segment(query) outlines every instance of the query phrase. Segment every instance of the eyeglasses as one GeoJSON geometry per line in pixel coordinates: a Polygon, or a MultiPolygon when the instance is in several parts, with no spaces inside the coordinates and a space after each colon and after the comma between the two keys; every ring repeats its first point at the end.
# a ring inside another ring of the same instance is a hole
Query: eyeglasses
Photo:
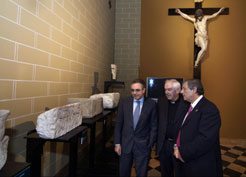
{"type": "Polygon", "coordinates": [[[131,93],[132,92],[136,91],[134,92],[140,92],[142,90],[140,89],[131,89],[131,93]]]}

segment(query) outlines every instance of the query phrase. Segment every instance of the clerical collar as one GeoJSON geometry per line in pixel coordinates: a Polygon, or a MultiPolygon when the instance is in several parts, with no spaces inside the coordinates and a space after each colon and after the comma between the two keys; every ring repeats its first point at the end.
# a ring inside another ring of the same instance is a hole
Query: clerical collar
{"type": "Polygon", "coordinates": [[[179,101],[180,97],[180,95],[176,101],[172,101],[170,100],[168,101],[172,104],[175,104],[179,101]]]}

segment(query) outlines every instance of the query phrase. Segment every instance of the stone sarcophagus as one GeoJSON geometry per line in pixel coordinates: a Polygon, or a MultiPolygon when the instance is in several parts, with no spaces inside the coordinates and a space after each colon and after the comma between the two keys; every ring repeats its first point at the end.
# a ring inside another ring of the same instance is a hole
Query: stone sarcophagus
{"type": "Polygon", "coordinates": [[[101,113],[102,113],[103,109],[103,102],[102,98],[96,98],[92,99],[88,98],[68,98],[67,101],[68,104],[73,103],[80,102],[81,104],[81,106],[83,118],[91,118],[101,113]]]}
{"type": "Polygon", "coordinates": [[[5,132],[5,122],[7,118],[10,113],[10,111],[6,110],[0,110],[0,168],[1,170],[4,165],[5,165],[7,158],[7,151],[9,138],[8,136],[4,136],[5,132]]]}
{"type": "Polygon", "coordinates": [[[82,113],[81,104],[79,103],[72,103],[74,104],[70,104],[60,107],[54,108],[41,114],[38,116],[36,130],[40,137],[48,139],[52,139],[57,138],[65,134],[78,126],[82,124],[82,113]]]}
{"type": "Polygon", "coordinates": [[[117,107],[119,102],[120,97],[120,93],[103,93],[101,94],[96,94],[89,97],[92,99],[99,98],[103,98],[103,108],[106,109],[111,109],[117,107]]]}

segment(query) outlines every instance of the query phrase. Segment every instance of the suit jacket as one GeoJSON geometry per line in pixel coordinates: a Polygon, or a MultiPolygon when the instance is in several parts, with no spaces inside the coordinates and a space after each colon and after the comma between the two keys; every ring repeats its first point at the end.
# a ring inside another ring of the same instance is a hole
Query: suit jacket
{"type": "Polygon", "coordinates": [[[186,163],[180,163],[182,168],[181,172],[182,176],[222,176],[222,165],[220,149],[219,136],[219,132],[221,125],[221,121],[219,111],[215,105],[204,97],[203,97],[193,109],[190,114],[182,126],[182,119],[177,126],[181,127],[180,145],[179,150],[181,155],[185,162],[186,163]]]}
{"type": "Polygon", "coordinates": [[[156,141],[157,131],[157,110],[155,101],[149,98],[145,98],[143,104],[143,105],[139,119],[138,123],[137,123],[135,131],[134,132],[133,125],[133,97],[129,97],[121,101],[118,110],[117,118],[115,126],[115,135],[114,140],[115,144],[121,144],[121,149],[122,153],[129,153],[132,151],[133,145],[135,145],[140,148],[140,149],[145,151],[147,150],[151,150],[151,148],[155,142],[156,141]]]}
{"type": "MultiPolygon", "coordinates": [[[[157,154],[159,154],[163,146],[166,135],[168,120],[168,98],[167,100],[166,96],[163,96],[159,98],[158,99],[158,104],[157,102],[158,112],[158,129],[157,148],[157,154]]],[[[188,109],[189,103],[183,100],[183,98],[181,94],[180,97],[174,120],[175,125],[180,119],[184,120],[183,119],[188,109]]]]}

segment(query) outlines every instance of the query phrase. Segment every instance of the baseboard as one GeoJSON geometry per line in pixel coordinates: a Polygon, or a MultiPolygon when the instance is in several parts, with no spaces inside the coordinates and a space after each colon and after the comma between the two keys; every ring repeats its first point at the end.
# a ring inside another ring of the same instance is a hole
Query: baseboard
{"type": "Polygon", "coordinates": [[[224,138],[220,138],[220,144],[237,146],[244,147],[246,148],[246,139],[236,139],[224,138]]]}

